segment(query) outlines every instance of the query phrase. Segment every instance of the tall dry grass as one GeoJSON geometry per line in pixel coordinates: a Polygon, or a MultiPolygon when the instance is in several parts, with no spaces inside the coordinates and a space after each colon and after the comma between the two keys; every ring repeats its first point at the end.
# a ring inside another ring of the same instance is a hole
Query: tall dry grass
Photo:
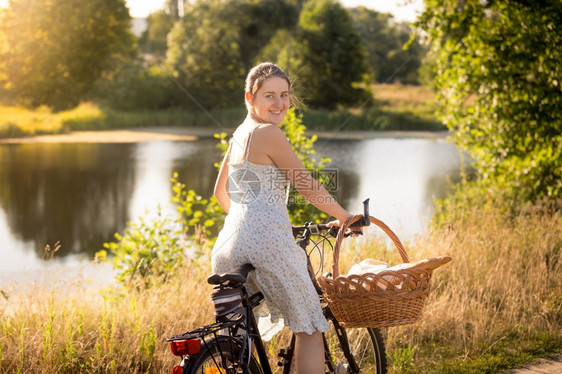
{"type": "Polygon", "coordinates": [[[444,228],[435,230],[426,238],[418,242],[412,251],[417,259],[447,254],[453,258],[452,262],[435,271],[432,281],[433,290],[428,300],[421,322],[412,326],[390,329],[388,333],[389,349],[395,349],[407,345],[417,347],[416,365],[424,368],[424,372],[456,373],[469,372],[497,373],[509,367],[529,361],[532,357],[562,350],[562,214],[539,210],[512,217],[495,208],[475,208],[452,221],[444,228]]]}
{"type": "MultiPolygon", "coordinates": [[[[497,209],[481,210],[476,209],[452,220],[446,228],[436,229],[407,248],[412,261],[439,255],[450,255],[454,261],[434,271],[432,290],[420,322],[413,325],[385,329],[387,350],[391,364],[390,373],[495,373],[532,358],[562,349],[562,213],[533,212],[510,218],[497,209]]],[[[0,373],[76,373],[152,373],[167,372],[178,361],[169,351],[165,338],[212,321],[212,307],[208,295],[211,289],[204,281],[210,269],[209,263],[192,262],[185,267],[175,281],[152,289],[126,291],[117,289],[95,290],[80,281],[38,286],[24,293],[0,296],[0,373]]],[[[373,237],[369,228],[368,238],[346,243],[342,257],[342,271],[346,271],[353,262],[366,257],[382,259],[392,264],[401,263],[395,251],[387,250],[384,242],[373,237]]],[[[286,344],[288,334],[284,333],[268,345],[273,364],[277,350],[286,344]]],[[[324,271],[329,271],[330,258],[326,258],[324,271]]]]}
{"type": "MultiPolygon", "coordinates": [[[[515,217],[496,207],[475,207],[450,220],[448,224],[416,239],[415,244],[406,246],[411,262],[443,255],[451,256],[453,261],[435,270],[431,283],[432,289],[419,323],[384,329],[391,373],[497,373],[527,362],[538,356],[543,356],[562,351],[562,212],[549,212],[539,209],[524,212],[515,217]]],[[[365,233],[370,239],[344,242],[343,253],[340,257],[340,273],[345,273],[353,263],[365,258],[375,258],[394,265],[403,263],[393,245],[385,246],[384,234],[378,228],[368,228],[365,233]]]]}
{"type": "Polygon", "coordinates": [[[151,373],[168,372],[178,361],[169,351],[165,338],[186,331],[190,328],[212,322],[212,305],[208,296],[210,290],[205,281],[211,265],[191,263],[182,270],[176,282],[163,285],[154,289],[128,291],[115,288],[95,289],[80,281],[72,283],[64,281],[45,286],[37,285],[24,293],[11,295],[0,304],[0,373],[151,373]]]}

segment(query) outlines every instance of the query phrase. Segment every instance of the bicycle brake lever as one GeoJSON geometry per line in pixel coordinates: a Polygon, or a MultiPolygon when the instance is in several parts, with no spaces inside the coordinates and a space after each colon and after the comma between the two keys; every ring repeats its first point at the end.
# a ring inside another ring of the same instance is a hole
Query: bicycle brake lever
{"type": "Polygon", "coordinates": [[[328,233],[330,233],[328,234],[335,238],[335,236],[336,238],[339,231],[339,227],[335,226],[333,226],[329,229],[328,233]]]}
{"type": "Polygon", "coordinates": [[[356,234],[363,235],[363,232],[361,231],[351,231],[349,232],[344,234],[344,238],[346,238],[350,236],[351,235],[356,234]]]}

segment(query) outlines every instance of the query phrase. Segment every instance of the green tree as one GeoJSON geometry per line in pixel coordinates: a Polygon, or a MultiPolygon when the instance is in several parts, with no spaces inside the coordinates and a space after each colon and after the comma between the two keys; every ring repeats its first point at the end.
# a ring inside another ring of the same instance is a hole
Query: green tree
{"type": "Polygon", "coordinates": [[[368,67],[369,73],[373,75],[376,80],[383,81],[387,78],[381,72],[386,62],[386,57],[389,51],[394,50],[396,45],[390,25],[392,15],[388,13],[381,13],[361,6],[349,9],[350,14],[364,42],[367,52],[366,62],[368,67]]]}
{"type": "Polygon", "coordinates": [[[202,106],[208,107],[229,107],[238,106],[242,101],[242,90],[245,74],[256,62],[256,57],[260,51],[269,41],[278,29],[291,27],[297,19],[297,7],[289,1],[269,0],[200,0],[186,7],[184,18],[171,30],[167,61],[180,81],[202,106]]]}
{"type": "Polygon", "coordinates": [[[176,98],[173,84],[166,72],[158,64],[151,60],[147,62],[140,57],[135,60],[127,61],[121,64],[117,67],[109,74],[105,75],[102,79],[97,80],[91,91],[96,103],[104,107],[108,107],[116,109],[131,110],[140,109],[149,110],[166,108],[174,104],[176,98]]]}
{"type": "Polygon", "coordinates": [[[463,0],[426,0],[426,9],[417,24],[426,34],[435,57],[436,87],[441,108],[442,121],[453,131],[455,143],[471,152],[478,175],[478,183],[487,191],[496,192],[514,202],[521,202],[560,198],[562,189],[562,50],[562,3],[558,0],[505,0],[501,1],[463,0]]]}
{"type": "Polygon", "coordinates": [[[365,7],[356,7],[348,10],[360,34],[367,50],[367,56],[366,60],[369,72],[379,82],[392,82],[397,80],[407,84],[418,84],[418,70],[421,65],[421,61],[426,51],[416,39],[406,50],[404,46],[409,41],[412,30],[407,23],[393,23],[392,15],[387,13],[381,13],[365,7]]]}
{"type": "Polygon", "coordinates": [[[169,11],[167,12],[171,17],[174,22],[180,18],[180,14],[179,10],[180,6],[180,2],[184,0],[166,0],[165,8],[169,11]]]}
{"type": "Polygon", "coordinates": [[[139,39],[139,46],[142,52],[151,54],[157,57],[163,58],[165,56],[167,48],[167,36],[176,21],[173,15],[163,9],[147,16],[147,28],[141,35],[139,39]]]}
{"type": "Polygon", "coordinates": [[[393,27],[396,43],[396,48],[387,55],[387,60],[381,72],[379,81],[385,81],[386,78],[394,77],[389,80],[399,81],[404,84],[419,84],[419,71],[422,61],[426,54],[426,48],[420,44],[419,39],[411,39],[413,29],[405,22],[392,25],[393,27]]]}
{"type": "Polygon", "coordinates": [[[3,88],[4,94],[22,103],[33,106],[45,104],[59,109],[73,106],[86,96],[95,81],[114,66],[116,62],[126,59],[134,55],[134,37],[130,30],[130,17],[124,0],[93,0],[85,2],[74,0],[10,0],[8,8],[1,10],[0,17],[0,84],[3,88]]]}
{"type": "Polygon", "coordinates": [[[354,86],[354,83],[360,83],[366,70],[365,59],[366,53],[364,45],[358,32],[347,10],[338,2],[334,0],[314,0],[305,3],[304,7],[301,13],[292,49],[292,59],[291,66],[296,72],[300,95],[313,107],[335,108],[339,104],[356,104],[362,97],[364,91],[354,86]]]}

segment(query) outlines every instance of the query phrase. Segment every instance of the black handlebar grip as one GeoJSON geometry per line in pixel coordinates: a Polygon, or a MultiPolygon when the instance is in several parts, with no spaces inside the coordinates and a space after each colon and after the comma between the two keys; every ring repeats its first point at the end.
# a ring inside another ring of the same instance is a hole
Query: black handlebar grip
{"type": "Polygon", "coordinates": [[[370,225],[369,210],[369,198],[368,198],[363,202],[364,208],[364,217],[356,222],[350,225],[349,227],[350,229],[360,227],[365,227],[370,225]]]}
{"type": "Polygon", "coordinates": [[[364,226],[369,226],[370,224],[369,204],[370,198],[367,198],[364,202],[363,200],[364,210],[364,217],[362,221],[363,221],[364,226]]]}

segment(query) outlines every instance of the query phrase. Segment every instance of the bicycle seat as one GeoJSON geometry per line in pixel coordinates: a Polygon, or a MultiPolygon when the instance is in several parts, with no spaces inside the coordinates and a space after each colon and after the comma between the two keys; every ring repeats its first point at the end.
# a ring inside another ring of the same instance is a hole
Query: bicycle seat
{"type": "Polygon", "coordinates": [[[237,287],[245,283],[249,272],[255,269],[252,264],[247,263],[238,267],[227,273],[215,274],[212,275],[207,278],[207,282],[212,285],[219,285],[229,283],[228,285],[232,287],[237,287]]]}

